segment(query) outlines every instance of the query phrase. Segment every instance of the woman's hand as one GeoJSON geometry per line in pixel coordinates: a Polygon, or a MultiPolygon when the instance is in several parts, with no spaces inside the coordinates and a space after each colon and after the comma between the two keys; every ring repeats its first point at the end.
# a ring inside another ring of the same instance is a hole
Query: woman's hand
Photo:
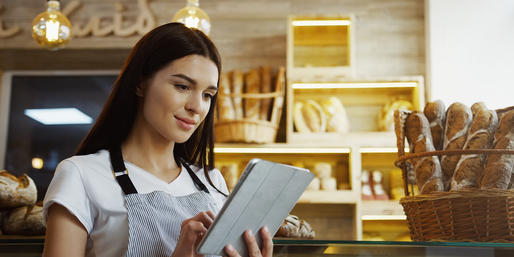
{"type": "MultiPolygon", "coordinates": [[[[255,237],[250,230],[245,230],[244,237],[246,242],[250,257],[271,257],[273,252],[273,246],[272,237],[268,230],[266,226],[260,230],[263,245],[261,250],[258,245],[255,237]]],[[[240,257],[240,255],[230,244],[225,247],[225,250],[229,257],[240,257]]]]}
{"type": "Polygon", "coordinates": [[[199,256],[196,250],[198,245],[210,226],[212,225],[214,218],[214,214],[210,211],[205,212],[201,212],[195,216],[189,219],[184,220],[181,225],[181,229],[179,239],[177,243],[176,247],[173,253],[172,257],[195,257],[199,256]]]}

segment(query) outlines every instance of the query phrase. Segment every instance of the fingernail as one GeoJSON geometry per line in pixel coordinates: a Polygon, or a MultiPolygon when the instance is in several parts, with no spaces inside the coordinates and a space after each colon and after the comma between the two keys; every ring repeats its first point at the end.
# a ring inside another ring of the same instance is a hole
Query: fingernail
{"type": "Polygon", "coordinates": [[[253,233],[251,229],[248,229],[247,231],[247,235],[250,237],[254,236],[253,235],[253,233]]]}
{"type": "Polygon", "coordinates": [[[228,251],[232,252],[233,250],[234,252],[234,249],[232,245],[230,244],[229,243],[226,247],[228,251]]]}
{"type": "Polygon", "coordinates": [[[268,233],[269,231],[267,227],[268,226],[264,226],[263,228],[264,232],[268,233]]]}

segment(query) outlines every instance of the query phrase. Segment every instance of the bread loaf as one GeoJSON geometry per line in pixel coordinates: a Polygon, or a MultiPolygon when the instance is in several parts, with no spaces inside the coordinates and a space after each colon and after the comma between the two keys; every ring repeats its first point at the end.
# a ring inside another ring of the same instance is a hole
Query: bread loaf
{"type": "Polygon", "coordinates": [[[424,113],[429,122],[430,126],[433,143],[436,150],[443,150],[443,143],[445,128],[446,109],[444,103],[440,100],[436,101],[427,103],[424,109],[424,113]]]}
{"type": "MultiPolygon", "coordinates": [[[[235,94],[242,94],[244,85],[243,74],[240,70],[235,70],[231,73],[232,77],[232,92],[235,94]]],[[[236,119],[242,119],[243,117],[243,108],[242,97],[238,96],[233,97],[233,102],[235,114],[236,119]]]]}
{"type": "Polygon", "coordinates": [[[326,116],[324,112],[319,104],[313,100],[307,100],[304,105],[302,109],[303,118],[305,119],[305,122],[309,128],[311,132],[325,132],[326,126],[326,116]]]}
{"type": "MultiPolygon", "coordinates": [[[[258,69],[253,69],[248,72],[245,76],[245,94],[251,94],[260,93],[260,77],[258,69]]],[[[259,119],[260,109],[260,100],[253,98],[244,98],[244,112],[245,118],[255,120],[259,119]]]]}
{"type": "MultiPolygon", "coordinates": [[[[498,120],[496,111],[490,110],[482,103],[474,103],[471,108],[473,115],[473,119],[469,128],[465,145],[463,149],[489,149],[493,143],[494,133],[498,125],[498,120]]],[[[479,184],[478,183],[485,165],[485,155],[481,154],[465,154],[467,155],[462,155],[456,167],[455,172],[451,181],[451,190],[457,190],[471,188],[477,188],[479,184]]]]}
{"type": "MultiPolygon", "coordinates": [[[[399,154],[402,153],[403,155],[403,150],[400,150],[405,148],[404,144],[406,136],[405,135],[406,131],[405,127],[400,124],[406,124],[406,120],[411,113],[411,111],[402,109],[398,109],[394,111],[395,129],[395,133],[397,137],[397,148],[399,149],[399,154]]],[[[411,185],[417,184],[415,174],[414,167],[411,160],[406,160],[404,164],[404,169],[406,170],[407,180],[408,184],[413,184],[411,185]]]]}
{"type": "Polygon", "coordinates": [[[335,97],[330,97],[322,101],[321,105],[327,117],[327,123],[326,128],[327,132],[331,132],[346,133],[350,131],[350,126],[348,118],[345,110],[339,98],[335,97]]]}
{"type": "Polygon", "coordinates": [[[4,170],[0,171],[0,208],[12,208],[29,205],[35,205],[37,198],[37,190],[34,181],[30,177],[25,174],[21,176],[17,177],[4,170]]]}
{"type": "Polygon", "coordinates": [[[40,205],[26,206],[20,207],[10,210],[7,215],[3,220],[2,229],[3,233],[7,235],[44,235],[46,230],[45,226],[43,222],[42,206],[40,205]]]}
{"type": "Polygon", "coordinates": [[[296,216],[292,215],[288,215],[284,220],[282,224],[275,235],[277,237],[300,238],[309,238],[311,239],[315,237],[315,233],[307,222],[303,220],[301,220],[296,216]]]}
{"type": "MultiPolygon", "coordinates": [[[[282,111],[284,102],[284,97],[285,96],[281,95],[276,97],[272,104],[273,108],[272,107],[272,112],[270,120],[272,124],[279,124],[280,118],[282,114],[282,111]]],[[[277,75],[275,82],[275,86],[274,91],[277,92],[284,92],[285,90],[285,68],[283,67],[279,67],[277,75]]]]}
{"type": "Polygon", "coordinates": [[[228,95],[231,93],[230,86],[230,81],[226,73],[221,73],[219,85],[219,87],[218,108],[219,120],[233,120],[235,119],[235,115],[234,106],[232,100],[232,98],[228,95]]]}
{"type": "MultiPolygon", "coordinates": [[[[470,108],[463,104],[457,102],[450,105],[446,114],[445,136],[443,146],[443,150],[454,150],[463,149],[467,136],[467,132],[472,120],[473,116],[470,108]]],[[[443,155],[441,158],[441,166],[443,174],[444,191],[449,191],[452,177],[461,155],[443,155]]]]}
{"type": "MultiPolygon", "coordinates": [[[[261,80],[261,92],[263,93],[267,93],[272,92],[272,72],[270,67],[269,66],[265,66],[260,69],[261,80]]],[[[262,99],[260,103],[260,110],[259,119],[262,120],[269,120],[270,111],[272,106],[271,107],[272,99],[270,98],[265,98],[267,99],[262,99]]]]}
{"type": "MultiPolygon", "coordinates": [[[[504,154],[492,154],[488,155],[486,164],[481,182],[481,188],[484,189],[496,188],[501,189],[508,189],[511,179],[514,166],[514,155],[504,154]]],[[[514,149],[514,110],[511,110],[503,115],[494,136],[494,149],[514,149]]]]}
{"type": "MultiPolygon", "coordinates": [[[[442,181],[442,177],[441,168],[439,160],[436,156],[427,156],[429,157],[414,158],[412,161],[415,172],[417,184],[421,194],[425,194],[438,191],[443,191],[444,189],[442,181]]],[[[408,116],[406,120],[406,134],[410,147],[411,153],[418,153],[431,151],[435,151],[432,141],[429,123],[423,113],[415,111],[408,116]]]]}

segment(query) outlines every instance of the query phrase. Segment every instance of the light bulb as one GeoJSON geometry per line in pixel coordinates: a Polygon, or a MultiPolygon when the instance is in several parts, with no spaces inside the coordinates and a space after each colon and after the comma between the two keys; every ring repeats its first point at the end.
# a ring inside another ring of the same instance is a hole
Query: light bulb
{"type": "Polygon", "coordinates": [[[46,11],[40,14],[33,20],[32,27],[32,36],[37,43],[43,47],[55,50],[62,48],[70,41],[72,28],[71,24],[67,17],[60,12],[60,6],[59,1],[51,0],[48,3],[48,7],[46,11]]]}
{"type": "Polygon", "coordinates": [[[187,0],[186,7],[182,8],[176,13],[173,19],[174,22],[179,22],[184,24],[185,26],[199,29],[207,35],[209,35],[211,27],[210,20],[207,14],[203,10],[199,8],[199,0],[187,0]]]}

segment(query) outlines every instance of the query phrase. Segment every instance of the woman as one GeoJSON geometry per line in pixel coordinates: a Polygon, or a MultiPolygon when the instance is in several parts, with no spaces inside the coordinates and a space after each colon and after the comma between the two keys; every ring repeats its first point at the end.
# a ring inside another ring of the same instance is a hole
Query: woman
{"type": "MultiPolygon", "coordinates": [[[[196,248],[221,207],[228,191],[219,170],[213,169],[213,118],[221,65],[219,54],[213,43],[199,30],[187,28],[179,23],[169,23],[156,28],[147,34],[136,44],[127,60],[99,117],[79,147],[76,155],[61,162],[57,168],[43,204],[47,227],[44,256],[197,256],[196,248]]],[[[258,246],[252,231],[246,231],[245,236],[251,256],[272,256],[272,239],[267,227],[260,230],[263,241],[262,251],[258,246]]],[[[240,256],[229,244],[225,249],[228,256],[240,256]]]]}

